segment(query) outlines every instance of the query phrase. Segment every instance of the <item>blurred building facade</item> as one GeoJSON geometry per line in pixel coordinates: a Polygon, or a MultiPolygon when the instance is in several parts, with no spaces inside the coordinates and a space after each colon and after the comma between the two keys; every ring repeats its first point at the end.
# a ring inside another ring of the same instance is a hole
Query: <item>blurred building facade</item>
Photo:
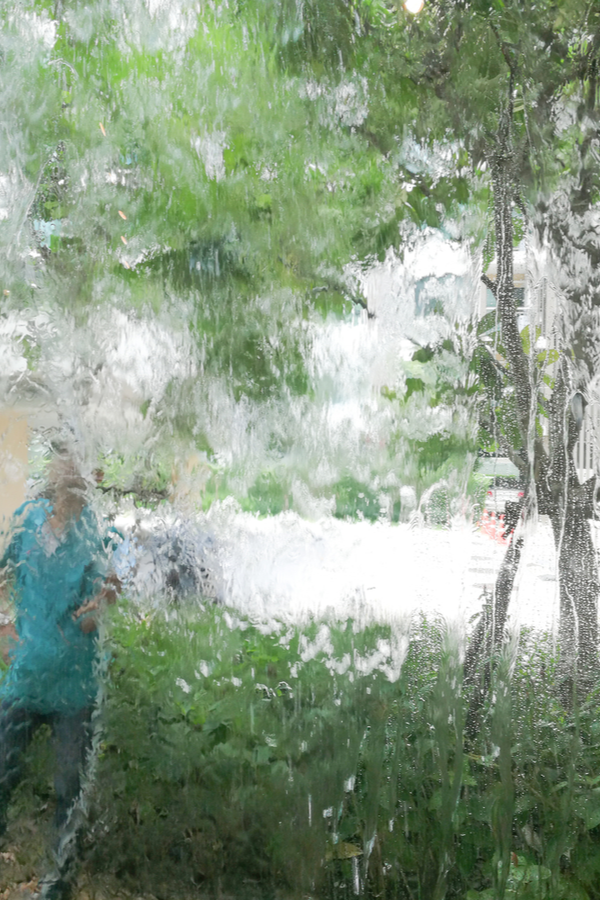
{"type": "Polygon", "coordinates": [[[4,532],[7,524],[14,510],[25,500],[28,469],[29,425],[28,410],[17,407],[0,407],[0,532],[4,532]]]}

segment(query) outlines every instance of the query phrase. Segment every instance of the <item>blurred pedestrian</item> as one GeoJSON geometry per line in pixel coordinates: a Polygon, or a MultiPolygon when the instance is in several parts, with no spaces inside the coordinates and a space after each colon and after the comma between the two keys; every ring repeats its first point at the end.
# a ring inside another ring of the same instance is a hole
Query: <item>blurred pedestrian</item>
{"type": "Polygon", "coordinates": [[[76,872],[77,840],[82,820],[80,806],[92,736],[92,714],[96,700],[98,655],[96,631],[102,606],[115,601],[120,586],[116,576],[109,574],[107,554],[96,518],[88,503],[89,485],[81,475],[73,453],[64,447],[57,449],[50,464],[49,487],[45,497],[24,503],[13,516],[9,538],[0,562],[10,584],[16,616],[13,645],[9,653],[9,669],[0,687],[0,834],[6,830],[8,805],[13,791],[21,779],[24,753],[35,731],[42,724],[50,725],[56,752],[55,790],[56,802],[53,868],[41,882],[42,900],[68,900],[76,872]]]}

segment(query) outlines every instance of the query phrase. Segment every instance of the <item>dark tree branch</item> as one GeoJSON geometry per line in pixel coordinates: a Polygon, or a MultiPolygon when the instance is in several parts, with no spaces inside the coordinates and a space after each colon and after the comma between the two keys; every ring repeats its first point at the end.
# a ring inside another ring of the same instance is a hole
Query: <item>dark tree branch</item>
{"type": "Polygon", "coordinates": [[[155,502],[169,498],[170,492],[168,489],[156,490],[132,487],[126,488],[121,488],[114,485],[107,485],[99,484],[96,488],[103,493],[108,493],[119,498],[131,497],[132,496],[142,503],[155,502]]]}
{"type": "Polygon", "coordinates": [[[496,357],[489,346],[484,342],[482,342],[482,345],[489,355],[490,361],[496,370],[498,374],[502,377],[506,377],[508,370],[501,363],[496,357]]]}
{"type": "Polygon", "coordinates": [[[526,207],[521,194],[519,191],[515,191],[514,199],[516,204],[521,212],[526,223],[528,219],[528,215],[526,207]]]}
{"type": "Polygon", "coordinates": [[[348,287],[336,279],[326,278],[327,283],[310,289],[310,295],[313,296],[329,291],[339,293],[345,296],[350,302],[354,303],[367,312],[368,319],[376,319],[376,314],[369,310],[367,300],[359,293],[355,291],[349,292],[348,287]]]}
{"type": "Polygon", "coordinates": [[[356,294],[353,294],[350,299],[354,303],[367,312],[368,319],[376,319],[376,314],[369,310],[367,301],[360,295],[356,294]]]}
{"type": "Polygon", "coordinates": [[[490,279],[486,274],[481,275],[481,280],[486,287],[490,290],[495,298],[497,295],[497,288],[495,282],[490,279]]]}

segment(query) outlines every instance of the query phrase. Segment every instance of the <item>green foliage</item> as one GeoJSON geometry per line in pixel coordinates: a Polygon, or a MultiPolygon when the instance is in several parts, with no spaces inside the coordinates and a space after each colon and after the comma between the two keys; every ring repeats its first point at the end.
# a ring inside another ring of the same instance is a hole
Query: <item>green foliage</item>
{"type": "MultiPolygon", "coordinates": [[[[483,250],[483,271],[487,270],[496,251],[511,252],[530,230],[541,244],[547,241],[548,199],[560,191],[565,199],[559,217],[565,222],[591,208],[600,197],[597,161],[589,149],[597,128],[600,15],[596,5],[560,0],[454,3],[428,0],[419,16],[408,16],[400,3],[395,4],[396,15],[373,14],[369,5],[370,38],[378,49],[381,72],[380,90],[370,112],[369,126],[379,146],[397,144],[400,164],[413,173],[411,188],[403,199],[408,216],[418,225],[442,229],[464,205],[471,218],[463,218],[457,230],[463,238],[474,238],[483,250]],[[502,235],[497,234],[499,204],[507,203],[512,222],[511,247],[502,246],[502,235]],[[505,192],[498,174],[503,153],[510,173],[505,192]],[[439,178],[433,177],[427,159],[436,158],[439,178]],[[565,193],[565,176],[573,186],[565,193]]],[[[515,362],[511,369],[502,342],[513,339],[501,333],[500,323],[487,321],[487,335],[482,331],[471,369],[482,420],[478,443],[489,450],[521,450],[528,433],[516,404],[527,367],[515,362]]],[[[542,438],[548,388],[554,388],[551,354],[530,349],[527,331],[522,338],[529,359],[531,379],[539,399],[531,430],[542,438]]],[[[578,334],[577,316],[564,316],[572,335],[565,336],[578,360],[594,352],[589,344],[591,332],[578,334]]],[[[565,250],[558,264],[563,282],[572,281],[569,298],[584,306],[565,250]]],[[[406,401],[418,393],[427,393],[427,386],[418,372],[407,372],[406,401]]],[[[567,233],[556,229],[554,257],[560,257],[567,233]]]]}
{"type": "Polygon", "coordinates": [[[7,140],[0,149],[0,176],[14,173],[15,208],[0,219],[1,271],[4,305],[31,303],[31,281],[37,285],[34,302],[80,311],[107,301],[134,312],[170,307],[174,296],[185,306],[204,374],[229,374],[234,398],[268,399],[272,393],[307,393],[304,321],[315,313],[339,312],[349,301],[336,290],[312,294],[326,270],[338,275],[353,253],[352,238],[364,227],[377,231],[381,196],[391,192],[396,170],[352,125],[364,118],[366,80],[354,65],[368,69],[368,55],[356,54],[354,13],[343,3],[308,4],[304,10],[286,2],[246,3],[196,8],[182,2],[176,28],[163,9],[151,13],[143,3],[119,4],[110,10],[102,3],[51,9],[27,1],[0,5],[2,30],[0,83],[7,103],[7,140]],[[42,252],[35,263],[22,263],[33,247],[42,252]],[[347,60],[348,76],[339,70],[340,54],[347,60]]]}
{"type": "Polygon", "coordinates": [[[238,881],[241,873],[251,880],[309,884],[318,873],[346,792],[345,781],[357,771],[359,746],[367,723],[366,709],[376,706],[385,677],[380,671],[372,679],[361,678],[359,669],[389,636],[389,629],[377,627],[355,634],[351,623],[335,628],[317,622],[302,631],[285,627],[268,634],[246,622],[232,620],[228,613],[211,607],[199,617],[184,614],[141,621],[120,615],[112,632],[113,655],[106,707],[106,738],[99,773],[98,821],[94,865],[109,865],[141,883],[147,878],[168,883],[238,881]],[[157,864],[148,871],[149,858],[157,864]]]}
{"type": "MultiPolygon", "coordinates": [[[[378,521],[382,515],[382,504],[391,511],[392,521],[398,521],[399,503],[393,489],[387,488],[377,490],[371,485],[346,474],[336,481],[324,487],[313,488],[314,498],[333,500],[333,514],[336,518],[357,521],[378,521]]],[[[296,505],[288,471],[275,469],[261,472],[249,489],[246,496],[241,498],[240,505],[243,510],[263,516],[276,515],[289,509],[295,509],[296,505]]],[[[221,484],[221,489],[217,495],[215,479],[211,479],[207,485],[206,498],[207,506],[216,498],[224,499],[228,494],[228,485],[225,479],[221,484]]],[[[372,477],[376,484],[377,475],[372,477]]]]}
{"type": "Polygon", "coordinates": [[[264,515],[275,515],[290,507],[290,487],[273,472],[261,474],[249,489],[247,498],[242,504],[242,508],[264,515]]]}
{"type": "Polygon", "coordinates": [[[152,508],[168,497],[173,487],[173,459],[165,457],[157,458],[152,452],[148,453],[126,455],[113,453],[104,455],[99,461],[99,466],[96,472],[99,487],[105,492],[113,492],[122,497],[130,494],[136,503],[147,508],[152,508]]]}
{"type": "Polygon", "coordinates": [[[464,339],[458,329],[451,336],[435,344],[418,347],[408,361],[403,362],[404,385],[394,390],[384,386],[381,393],[397,411],[398,429],[391,443],[391,453],[403,453],[405,463],[402,480],[414,487],[424,503],[424,513],[429,524],[445,527],[452,516],[472,504],[475,516],[481,507],[481,484],[469,474],[477,445],[475,424],[477,419],[479,385],[474,375],[474,368],[463,347],[464,339]]]}
{"type": "MultiPolygon", "coordinates": [[[[479,736],[467,744],[462,727],[469,696],[463,689],[461,640],[439,623],[415,622],[410,636],[387,626],[313,621],[303,626],[274,625],[271,631],[215,607],[142,616],[127,607],[114,614],[111,630],[112,657],[105,692],[103,734],[86,855],[88,872],[112,872],[124,883],[160,896],[184,896],[199,889],[262,898],[277,890],[284,896],[351,898],[357,883],[366,898],[446,897],[450,900],[504,897],[593,900],[600,893],[599,688],[573,713],[566,713],[557,699],[556,660],[550,637],[526,632],[499,659],[479,736]]],[[[42,741],[31,751],[36,763],[16,802],[48,803],[48,762],[42,741]]]]}
{"type": "Polygon", "coordinates": [[[381,509],[380,499],[376,492],[366,484],[360,482],[350,475],[346,475],[332,486],[336,504],[334,515],[338,518],[364,519],[376,522],[380,517],[381,509]]]}
{"type": "Polygon", "coordinates": [[[433,472],[437,473],[446,465],[453,469],[453,463],[460,463],[465,457],[465,441],[458,436],[438,434],[431,435],[426,441],[416,441],[415,445],[418,456],[419,471],[423,474],[433,472]]]}
{"type": "MultiPolygon", "coordinates": [[[[479,735],[468,744],[462,730],[470,693],[462,688],[462,640],[438,622],[414,622],[410,635],[386,625],[314,621],[301,626],[275,625],[269,630],[217,607],[173,610],[142,617],[126,606],[114,613],[110,630],[111,662],[104,689],[103,730],[86,852],[88,873],[113,873],[126,886],[166,897],[221,890],[259,899],[269,895],[350,898],[357,883],[366,898],[446,897],[450,900],[500,897],[591,900],[600,894],[599,687],[573,713],[567,713],[558,700],[557,661],[551,637],[527,631],[507,646],[497,663],[479,735]]],[[[50,755],[41,734],[30,753],[29,774],[16,795],[10,816],[15,828],[31,806],[39,813],[51,801],[50,755]]]]}

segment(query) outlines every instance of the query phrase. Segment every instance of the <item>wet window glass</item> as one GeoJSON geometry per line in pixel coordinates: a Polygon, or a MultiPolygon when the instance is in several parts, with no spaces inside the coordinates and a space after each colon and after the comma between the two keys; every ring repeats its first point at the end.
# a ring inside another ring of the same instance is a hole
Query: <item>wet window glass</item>
{"type": "Polygon", "coordinates": [[[600,9],[574,0],[124,0],[0,0],[0,900],[235,898],[239,900],[466,900],[521,897],[593,900],[600,895],[598,569],[600,490],[600,92],[600,9]]]}

